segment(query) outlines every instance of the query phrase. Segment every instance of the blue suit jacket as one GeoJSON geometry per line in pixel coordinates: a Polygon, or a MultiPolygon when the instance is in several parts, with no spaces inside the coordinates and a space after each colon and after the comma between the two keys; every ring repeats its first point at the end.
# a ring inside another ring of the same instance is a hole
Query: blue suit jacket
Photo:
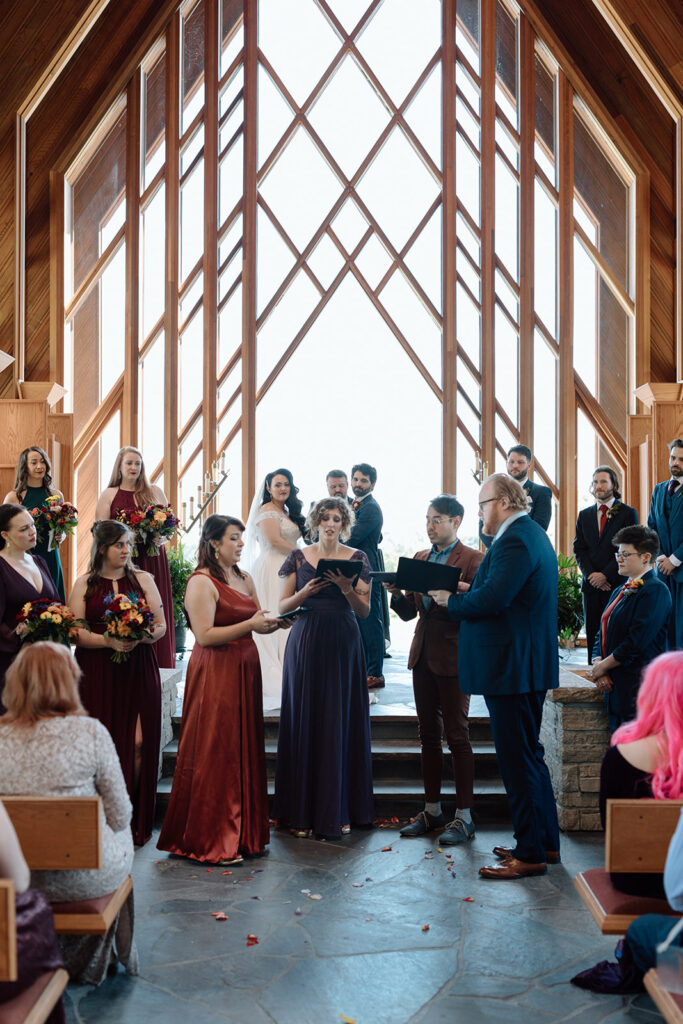
{"type": "MultiPolygon", "coordinates": [[[[524,489],[531,501],[529,512],[529,518],[538,523],[545,532],[548,528],[552,512],[552,491],[547,487],[527,480],[524,489]]],[[[482,525],[480,520],[479,533],[480,539],[486,549],[491,548],[492,538],[482,533],[482,525]]]]}
{"type": "MultiPolygon", "coordinates": [[[[602,644],[602,626],[598,633],[593,652],[593,657],[605,657],[611,653],[621,665],[608,673],[615,686],[607,696],[608,708],[612,713],[621,717],[632,717],[635,713],[635,701],[643,668],[657,656],[667,650],[667,630],[672,608],[672,602],[669,589],[652,570],[644,575],[643,586],[622,598],[609,617],[604,648],[602,644]]],[[[620,587],[611,597],[614,601],[624,587],[620,587]]]]}
{"type": "Polygon", "coordinates": [[[555,688],[559,682],[557,599],[558,569],[556,555],[544,530],[526,515],[514,521],[488,551],[468,593],[451,595],[448,605],[449,617],[461,622],[459,642],[459,680],[462,692],[489,695],[518,694],[555,688]]]}
{"type": "MultiPolygon", "coordinates": [[[[665,505],[669,480],[655,485],[652,495],[648,519],[648,526],[655,530],[659,536],[661,552],[666,555],[673,554],[683,562],[683,487],[679,487],[672,499],[671,509],[667,518],[665,510],[665,505]]],[[[683,565],[674,570],[670,577],[679,582],[683,582],[683,565]]]]}
{"type": "Polygon", "coordinates": [[[370,494],[362,500],[355,514],[356,519],[355,524],[347,543],[351,547],[362,550],[367,555],[371,570],[376,571],[381,571],[380,558],[378,547],[382,537],[383,515],[380,507],[373,495],[370,494]]]}

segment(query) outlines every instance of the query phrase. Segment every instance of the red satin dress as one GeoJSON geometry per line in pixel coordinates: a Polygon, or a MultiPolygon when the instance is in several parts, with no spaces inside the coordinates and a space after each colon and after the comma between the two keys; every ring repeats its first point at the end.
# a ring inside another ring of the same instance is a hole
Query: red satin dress
{"type": "MultiPolygon", "coordinates": [[[[219,646],[202,647],[195,643],[188,665],[183,704],[182,729],[170,800],[158,845],[161,850],[211,863],[245,854],[261,853],[269,841],[269,828],[260,661],[252,636],[248,635],[219,646]]],[[[215,627],[233,625],[251,618],[258,609],[250,597],[211,577],[219,593],[214,622],[215,627]]]]}
{"type": "MultiPolygon", "coordinates": [[[[156,556],[147,556],[142,549],[134,560],[136,566],[152,575],[159,591],[166,621],[166,633],[154,646],[159,668],[175,668],[175,634],[173,601],[169,566],[165,546],[160,546],[156,556]]],[[[118,489],[112,501],[110,515],[113,520],[121,509],[130,512],[138,509],[135,499],[135,493],[118,489]]]]}

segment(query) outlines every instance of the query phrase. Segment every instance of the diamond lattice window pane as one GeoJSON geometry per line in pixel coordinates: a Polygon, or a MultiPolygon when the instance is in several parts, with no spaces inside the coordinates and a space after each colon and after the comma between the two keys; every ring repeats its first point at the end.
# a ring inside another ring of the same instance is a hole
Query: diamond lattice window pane
{"type": "Polygon", "coordinates": [[[300,127],[296,131],[261,185],[261,192],[272,210],[297,248],[301,251],[319,226],[341,192],[341,184],[330,168],[305,130],[300,127]]]}
{"type": "Polygon", "coordinates": [[[440,205],[407,253],[405,263],[414,275],[439,313],[442,311],[442,209],[440,205]]]}
{"type": "Polygon", "coordinates": [[[263,66],[259,63],[258,74],[258,163],[260,167],[265,161],[293,118],[293,111],[263,66]]]}
{"type": "Polygon", "coordinates": [[[257,316],[259,316],[293,265],[296,258],[266,213],[259,205],[257,212],[257,316]]]}
{"type": "Polygon", "coordinates": [[[303,103],[339,49],[340,39],[314,0],[260,0],[259,5],[259,47],[298,104],[303,103]]]}
{"type": "Polygon", "coordinates": [[[327,289],[339,272],[345,260],[337,247],[328,234],[325,233],[307,261],[309,266],[323,287],[327,289]]]}
{"type": "Polygon", "coordinates": [[[519,242],[519,187],[515,178],[499,155],[497,154],[495,160],[495,246],[496,254],[501,260],[514,279],[518,282],[519,242]]]}
{"type": "Polygon", "coordinates": [[[309,120],[323,142],[346,175],[350,178],[388,123],[389,113],[365,75],[361,72],[355,60],[347,55],[311,110],[309,120]]]}
{"type": "Polygon", "coordinates": [[[396,270],[380,294],[380,300],[405,338],[437,384],[441,385],[442,371],[442,357],[441,330],[418,297],[402,271],[396,270]]]}
{"type": "Polygon", "coordinates": [[[496,397],[512,422],[518,426],[518,408],[519,342],[518,333],[503,312],[500,306],[496,303],[495,314],[495,385],[496,397]]]}
{"type": "Polygon", "coordinates": [[[242,285],[239,284],[219,313],[218,320],[219,366],[224,367],[237,346],[241,343],[242,333],[242,285]]]}
{"type": "Polygon", "coordinates": [[[347,32],[351,33],[356,26],[367,9],[369,5],[368,0],[331,0],[329,5],[334,14],[347,32]]]}
{"type": "Polygon", "coordinates": [[[480,168],[479,161],[461,133],[457,132],[456,137],[456,188],[457,198],[461,201],[476,224],[480,225],[480,168]]]}
{"type": "Polygon", "coordinates": [[[359,50],[377,75],[386,90],[397,105],[402,102],[429,61],[441,44],[441,3],[437,0],[420,0],[417,14],[415,0],[386,0],[379,8],[359,37],[357,44],[359,50]]]}
{"type": "Polygon", "coordinates": [[[240,134],[219,164],[219,222],[222,226],[226,219],[233,210],[243,193],[244,172],[243,167],[243,136],[240,134]]]}
{"type": "Polygon", "coordinates": [[[332,223],[332,228],[349,255],[355,249],[368,226],[368,222],[353,199],[349,198],[344,203],[332,223]]]}
{"type": "Polygon", "coordinates": [[[257,389],[261,386],[320,300],[319,293],[305,272],[300,270],[269,317],[265,324],[258,332],[257,345],[257,389]]]}
{"type": "Polygon", "coordinates": [[[377,235],[373,234],[361,251],[355,262],[357,267],[373,291],[381,281],[391,264],[392,260],[384,245],[378,240],[377,235]]]}
{"type": "Polygon", "coordinates": [[[439,186],[400,129],[395,128],[366,172],[359,183],[357,191],[393,244],[399,250],[403,247],[439,191],[439,186]]]}
{"type": "Polygon", "coordinates": [[[460,283],[456,284],[456,331],[458,343],[469,358],[471,362],[478,371],[481,367],[481,316],[478,308],[460,283]]]}
{"type": "Polygon", "coordinates": [[[442,114],[441,105],[442,82],[440,62],[430,73],[426,81],[408,107],[405,114],[405,119],[430,155],[437,167],[441,168],[441,149],[442,133],[441,118],[442,114]]]}

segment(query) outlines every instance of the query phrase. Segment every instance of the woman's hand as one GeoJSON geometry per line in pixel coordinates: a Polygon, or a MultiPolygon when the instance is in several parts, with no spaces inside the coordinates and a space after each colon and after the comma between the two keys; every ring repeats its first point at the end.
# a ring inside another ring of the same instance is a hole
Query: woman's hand
{"type": "Polygon", "coordinates": [[[351,579],[343,574],[340,570],[328,570],[325,574],[325,578],[328,582],[337,586],[343,593],[347,593],[353,589],[353,583],[351,579]]]}
{"type": "Polygon", "coordinates": [[[28,627],[25,621],[17,624],[14,631],[17,637],[22,638],[27,631],[28,627]]]}
{"type": "Polygon", "coordinates": [[[329,585],[329,581],[322,578],[314,577],[301,589],[296,592],[296,597],[300,605],[305,604],[305,599],[316,594],[321,590],[329,585]]]}
{"type": "Polygon", "coordinates": [[[258,634],[265,635],[272,633],[281,627],[278,620],[269,617],[269,610],[260,609],[250,620],[250,630],[258,634]]]}
{"type": "Polygon", "coordinates": [[[120,640],[108,634],[104,634],[105,645],[118,652],[127,653],[133,650],[137,646],[138,642],[137,640],[120,640]]]}
{"type": "Polygon", "coordinates": [[[283,618],[281,617],[277,619],[279,629],[289,629],[294,623],[298,617],[295,611],[283,618]]]}

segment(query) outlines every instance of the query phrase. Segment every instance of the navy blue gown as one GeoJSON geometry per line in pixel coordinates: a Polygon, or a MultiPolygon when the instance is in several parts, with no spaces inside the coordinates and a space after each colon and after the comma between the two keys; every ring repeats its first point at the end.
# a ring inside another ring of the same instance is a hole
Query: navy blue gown
{"type": "MultiPolygon", "coordinates": [[[[367,675],[361,637],[354,612],[336,584],[307,599],[308,613],[297,619],[291,629],[285,651],[273,811],[274,818],[297,829],[311,829],[315,835],[338,838],[344,825],[370,825],[374,820],[367,675]]],[[[299,548],[290,553],[278,573],[283,578],[295,571],[297,591],[306,585],[316,573],[299,548]]],[[[363,561],[362,581],[369,582],[369,565],[363,552],[357,550],[352,557],[363,561]]]]}

